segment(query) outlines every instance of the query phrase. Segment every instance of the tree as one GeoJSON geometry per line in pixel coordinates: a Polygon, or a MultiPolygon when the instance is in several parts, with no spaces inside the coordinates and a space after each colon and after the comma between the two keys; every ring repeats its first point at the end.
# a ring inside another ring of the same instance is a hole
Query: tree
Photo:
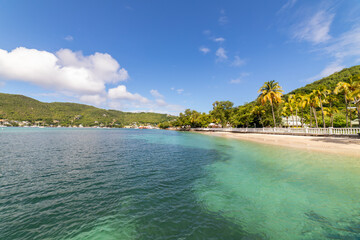
{"type": "Polygon", "coordinates": [[[319,101],[320,106],[322,114],[323,128],[326,128],[325,117],[323,106],[323,102],[325,102],[327,95],[330,94],[331,91],[329,90],[324,86],[320,86],[319,89],[313,91],[313,92],[317,97],[319,101]]]}
{"type": "Polygon", "coordinates": [[[254,118],[252,112],[253,106],[249,104],[247,105],[245,105],[234,108],[232,112],[230,120],[233,125],[238,126],[249,127],[252,122],[253,122],[254,118]]]}
{"type": "Polygon", "coordinates": [[[344,95],[345,102],[346,114],[346,127],[348,127],[348,98],[350,90],[350,84],[346,82],[338,82],[334,91],[335,94],[343,93],[344,95]]]}
{"type": "Polygon", "coordinates": [[[288,100],[288,104],[292,106],[291,107],[295,112],[296,119],[294,122],[293,110],[291,114],[292,114],[293,123],[295,123],[295,126],[298,127],[298,120],[297,122],[298,116],[298,112],[300,104],[300,96],[299,94],[293,95],[295,94],[291,94],[290,96],[289,94],[288,100]]]}
{"type": "Polygon", "coordinates": [[[262,115],[266,112],[265,111],[262,106],[256,106],[252,109],[251,113],[255,116],[259,118],[259,121],[261,124],[263,128],[264,126],[262,119],[262,115]]]}
{"type": "Polygon", "coordinates": [[[212,121],[211,115],[204,113],[203,113],[199,115],[197,119],[197,124],[201,127],[208,127],[208,126],[212,121]]]}
{"type": "Polygon", "coordinates": [[[293,109],[292,105],[288,102],[286,102],[283,107],[282,111],[282,115],[286,117],[287,121],[287,126],[290,127],[289,122],[289,116],[293,116],[293,109]]]}
{"type": "Polygon", "coordinates": [[[262,105],[264,105],[268,102],[269,102],[271,106],[272,114],[274,125],[274,127],[276,127],[276,123],[274,111],[274,104],[281,103],[282,99],[282,95],[283,91],[278,82],[274,82],[276,81],[274,80],[266,82],[265,82],[263,86],[259,89],[258,93],[260,93],[259,97],[258,97],[262,105]]]}
{"type": "Polygon", "coordinates": [[[325,108],[324,109],[324,113],[328,116],[330,117],[330,122],[332,128],[333,126],[333,120],[334,116],[338,111],[339,110],[335,107],[330,107],[332,106],[325,108]]]}
{"type": "Polygon", "coordinates": [[[352,90],[351,97],[353,98],[358,114],[359,128],[360,126],[360,75],[358,75],[354,77],[353,85],[351,87],[353,91],[352,90]]]}
{"type": "MultiPolygon", "coordinates": [[[[301,115],[302,113],[301,122],[302,126],[300,127],[304,127],[304,108],[305,110],[308,105],[309,107],[309,100],[310,100],[308,96],[309,95],[300,95],[300,100],[299,104],[301,109],[301,115]]],[[[310,126],[312,123],[311,114],[311,110],[310,113],[310,126]]]]}
{"type": "Polygon", "coordinates": [[[312,109],[313,112],[316,125],[316,128],[318,128],[318,123],[317,119],[316,108],[319,104],[319,99],[317,97],[317,93],[316,95],[315,90],[313,90],[313,91],[309,96],[309,100],[310,110],[311,108],[310,112],[310,114],[312,109]]]}
{"type": "Polygon", "coordinates": [[[226,126],[230,121],[231,114],[233,110],[233,103],[229,101],[217,101],[213,103],[213,109],[210,113],[215,120],[216,121],[222,125],[222,127],[226,126]]]}

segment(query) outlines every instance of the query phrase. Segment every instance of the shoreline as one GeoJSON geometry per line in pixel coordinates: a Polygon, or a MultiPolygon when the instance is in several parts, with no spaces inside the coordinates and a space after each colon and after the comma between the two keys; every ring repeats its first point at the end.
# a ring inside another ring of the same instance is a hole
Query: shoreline
{"type": "Polygon", "coordinates": [[[328,153],[345,155],[355,157],[360,157],[360,139],[336,137],[305,136],[283,135],[268,134],[252,133],[242,133],[220,132],[200,132],[192,131],[194,132],[210,136],[227,138],[239,140],[250,141],[264,144],[281,146],[294,148],[328,153]]]}

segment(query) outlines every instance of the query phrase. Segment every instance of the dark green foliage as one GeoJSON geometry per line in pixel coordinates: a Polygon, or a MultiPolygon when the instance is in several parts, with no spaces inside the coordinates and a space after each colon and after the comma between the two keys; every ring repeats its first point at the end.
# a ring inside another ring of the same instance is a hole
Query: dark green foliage
{"type": "MultiPolygon", "coordinates": [[[[339,111],[333,117],[333,123],[334,127],[346,127],[345,109],[346,109],[342,94],[334,94],[334,90],[338,82],[349,82],[349,78],[360,74],[360,65],[358,65],[341,71],[307,85],[304,87],[296,89],[289,93],[282,96],[282,102],[273,104],[275,121],[272,115],[272,108],[270,103],[265,101],[261,105],[260,99],[245,104],[241,106],[233,107],[233,103],[229,101],[217,101],[213,103],[213,109],[207,114],[188,109],[183,113],[181,113],[179,118],[172,126],[176,126],[206,127],[211,123],[220,123],[223,127],[227,126],[238,127],[261,127],[274,126],[274,120],[277,126],[283,126],[281,117],[283,113],[284,101],[289,101],[289,95],[293,94],[300,97],[312,93],[313,90],[318,90],[325,89],[329,90],[323,100],[323,107],[334,107],[339,111]]],[[[297,111],[298,116],[303,118],[305,123],[310,125],[310,114],[309,107],[298,106],[297,111]]],[[[314,106],[317,116],[318,124],[322,126],[323,122],[321,106],[314,106]]],[[[331,126],[330,116],[324,116],[326,126],[331,126]]],[[[355,119],[357,114],[354,110],[350,120],[355,119]]],[[[312,118],[312,126],[315,126],[313,112],[311,112],[312,118]]],[[[297,102],[302,101],[297,98],[297,102]]],[[[292,115],[296,114],[295,110],[292,115]]]]}
{"type": "Polygon", "coordinates": [[[221,124],[223,127],[230,123],[230,119],[232,114],[233,114],[234,109],[233,108],[233,103],[229,101],[217,101],[213,103],[213,109],[210,113],[210,114],[216,122],[221,124]]]}
{"type": "Polygon", "coordinates": [[[310,93],[314,90],[318,89],[320,86],[324,86],[328,89],[334,90],[338,82],[348,82],[350,76],[354,76],[360,74],[360,65],[359,65],[348,68],[346,68],[327,77],[325,77],[319,80],[312,83],[306,85],[306,86],[296,89],[289,93],[287,94],[304,93],[308,94],[310,93]]]}
{"type": "Polygon", "coordinates": [[[164,129],[171,127],[171,126],[170,122],[162,122],[164,123],[160,123],[158,126],[159,128],[164,129]]]}
{"type": "Polygon", "coordinates": [[[180,115],[177,119],[177,120],[171,123],[170,125],[176,127],[186,126],[194,128],[202,127],[206,127],[213,121],[212,117],[208,114],[204,113],[200,113],[194,110],[187,109],[183,112],[185,113],[180,113],[180,115]]]}
{"type": "Polygon", "coordinates": [[[4,119],[22,121],[27,121],[33,123],[40,121],[49,125],[58,125],[65,126],[82,124],[84,126],[97,126],[102,124],[104,126],[120,127],[126,125],[136,122],[140,124],[146,123],[157,124],[175,119],[176,117],[165,114],[151,113],[133,113],[114,110],[106,110],[87,105],[74,103],[62,103],[58,102],[50,103],[44,103],[28,97],[20,95],[6,94],[0,93],[0,119],[4,119]]]}

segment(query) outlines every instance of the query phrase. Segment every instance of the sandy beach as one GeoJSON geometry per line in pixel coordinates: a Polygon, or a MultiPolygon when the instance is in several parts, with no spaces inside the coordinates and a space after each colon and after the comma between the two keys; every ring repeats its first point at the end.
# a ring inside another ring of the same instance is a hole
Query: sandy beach
{"type": "Polygon", "coordinates": [[[360,139],[347,138],[333,137],[325,137],[303,136],[281,135],[241,133],[215,132],[197,132],[199,133],[208,135],[213,136],[230,138],[235,139],[244,140],[267,144],[290,147],[324,152],[345,155],[352,156],[356,156],[360,157],[360,139]]]}

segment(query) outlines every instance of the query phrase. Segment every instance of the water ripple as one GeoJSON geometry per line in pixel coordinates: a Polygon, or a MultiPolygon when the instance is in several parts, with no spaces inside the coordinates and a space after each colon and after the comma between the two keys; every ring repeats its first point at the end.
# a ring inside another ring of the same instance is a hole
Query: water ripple
{"type": "Polygon", "coordinates": [[[330,156],[263,146],[255,144],[208,137],[195,134],[150,130],[42,129],[24,129],[8,128],[0,133],[0,228],[0,239],[185,239],[293,239],[360,238],[359,204],[360,192],[356,187],[360,181],[359,169],[350,164],[352,159],[343,159],[342,166],[330,156]]]}

